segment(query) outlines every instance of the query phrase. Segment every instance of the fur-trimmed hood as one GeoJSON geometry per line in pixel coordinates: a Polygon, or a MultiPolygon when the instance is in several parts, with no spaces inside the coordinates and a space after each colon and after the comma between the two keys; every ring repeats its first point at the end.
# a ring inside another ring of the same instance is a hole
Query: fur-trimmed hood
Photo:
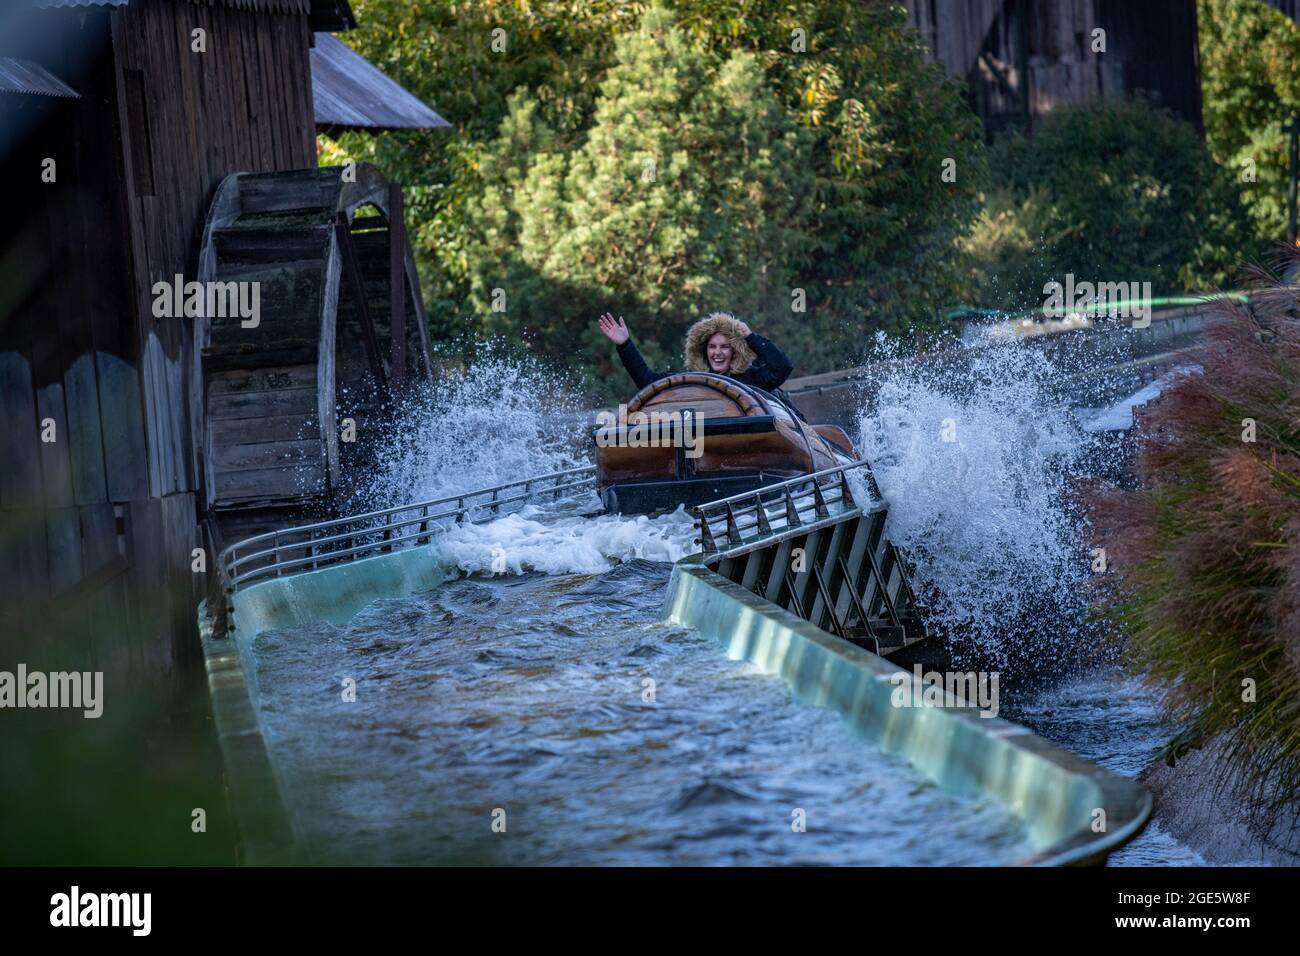
{"type": "Polygon", "coordinates": [[[684,359],[686,370],[698,372],[710,372],[707,356],[707,341],[718,332],[726,334],[732,346],[732,361],[729,375],[740,375],[750,368],[756,357],[741,331],[741,323],[730,313],[714,312],[690,326],[686,334],[684,359]]]}

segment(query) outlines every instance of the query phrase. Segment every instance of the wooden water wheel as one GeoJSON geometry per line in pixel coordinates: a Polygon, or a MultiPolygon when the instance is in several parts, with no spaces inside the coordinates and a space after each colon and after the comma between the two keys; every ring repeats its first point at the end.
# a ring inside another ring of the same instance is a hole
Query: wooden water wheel
{"type": "Polygon", "coordinates": [[[199,282],[258,283],[261,314],[255,327],[238,315],[206,315],[197,319],[192,419],[204,429],[198,444],[208,511],[301,509],[339,494],[349,460],[363,454],[377,420],[406,389],[432,374],[424,311],[401,211],[401,194],[372,165],[359,165],[267,174],[234,174],[222,181],[208,214],[200,257],[199,282]]]}

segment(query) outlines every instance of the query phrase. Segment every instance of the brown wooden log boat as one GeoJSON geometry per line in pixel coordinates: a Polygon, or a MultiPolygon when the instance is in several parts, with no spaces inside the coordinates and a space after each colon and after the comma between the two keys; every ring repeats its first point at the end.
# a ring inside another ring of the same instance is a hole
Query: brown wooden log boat
{"type": "Polygon", "coordinates": [[[848,437],[837,425],[809,425],[774,395],[724,376],[697,372],[679,372],[649,384],[615,413],[603,413],[593,437],[596,445],[597,488],[607,512],[650,513],[703,503],[854,461],[857,455],[848,437]]]}

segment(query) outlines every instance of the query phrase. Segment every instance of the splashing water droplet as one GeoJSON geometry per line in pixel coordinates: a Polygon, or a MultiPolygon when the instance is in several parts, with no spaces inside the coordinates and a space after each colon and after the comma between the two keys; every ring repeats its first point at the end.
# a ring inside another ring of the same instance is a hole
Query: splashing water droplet
{"type": "Polygon", "coordinates": [[[1068,503],[1068,482],[1088,440],[1053,387],[1061,377],[1060,367],[1041,351],[1010,343],[969,353],[969,373],[955,377],[943,363],[881,362],[873,404],[860,423],[861,443],[890,509],[887,533],[915,564],[915,583],[933,623],[960,638],[957,656],[966,648],[1003,664],[1021,651],[1048,652],[1070,637],[1085,611],[1081,586],[1087,577],[1081,522],[1068,503]]]}

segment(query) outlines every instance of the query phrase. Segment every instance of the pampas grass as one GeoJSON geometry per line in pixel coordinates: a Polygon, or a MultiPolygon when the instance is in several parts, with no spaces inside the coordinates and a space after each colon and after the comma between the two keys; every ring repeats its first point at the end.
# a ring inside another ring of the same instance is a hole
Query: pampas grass
{"type": "Polygon", "coordinates": [[[1182,377],[1141,415],[1135,427],[1137,489],[1108,488],[1093,493],[1090,504],[1096,547],[1105,547],[1116,577],[1107,593],[1118,601],[1112,614],[1130,635],[1128,655],[1163,692],[1168,711],[1187,728],[1168,753],[1172,761],[1184,746],[1221,737],[1253,818],[1267,831],[1300,796],[1300,317],[1300,289],[1256,269],[1249,303],[1217,302],[1194,357],[1202,371],[1182,377]]]}

